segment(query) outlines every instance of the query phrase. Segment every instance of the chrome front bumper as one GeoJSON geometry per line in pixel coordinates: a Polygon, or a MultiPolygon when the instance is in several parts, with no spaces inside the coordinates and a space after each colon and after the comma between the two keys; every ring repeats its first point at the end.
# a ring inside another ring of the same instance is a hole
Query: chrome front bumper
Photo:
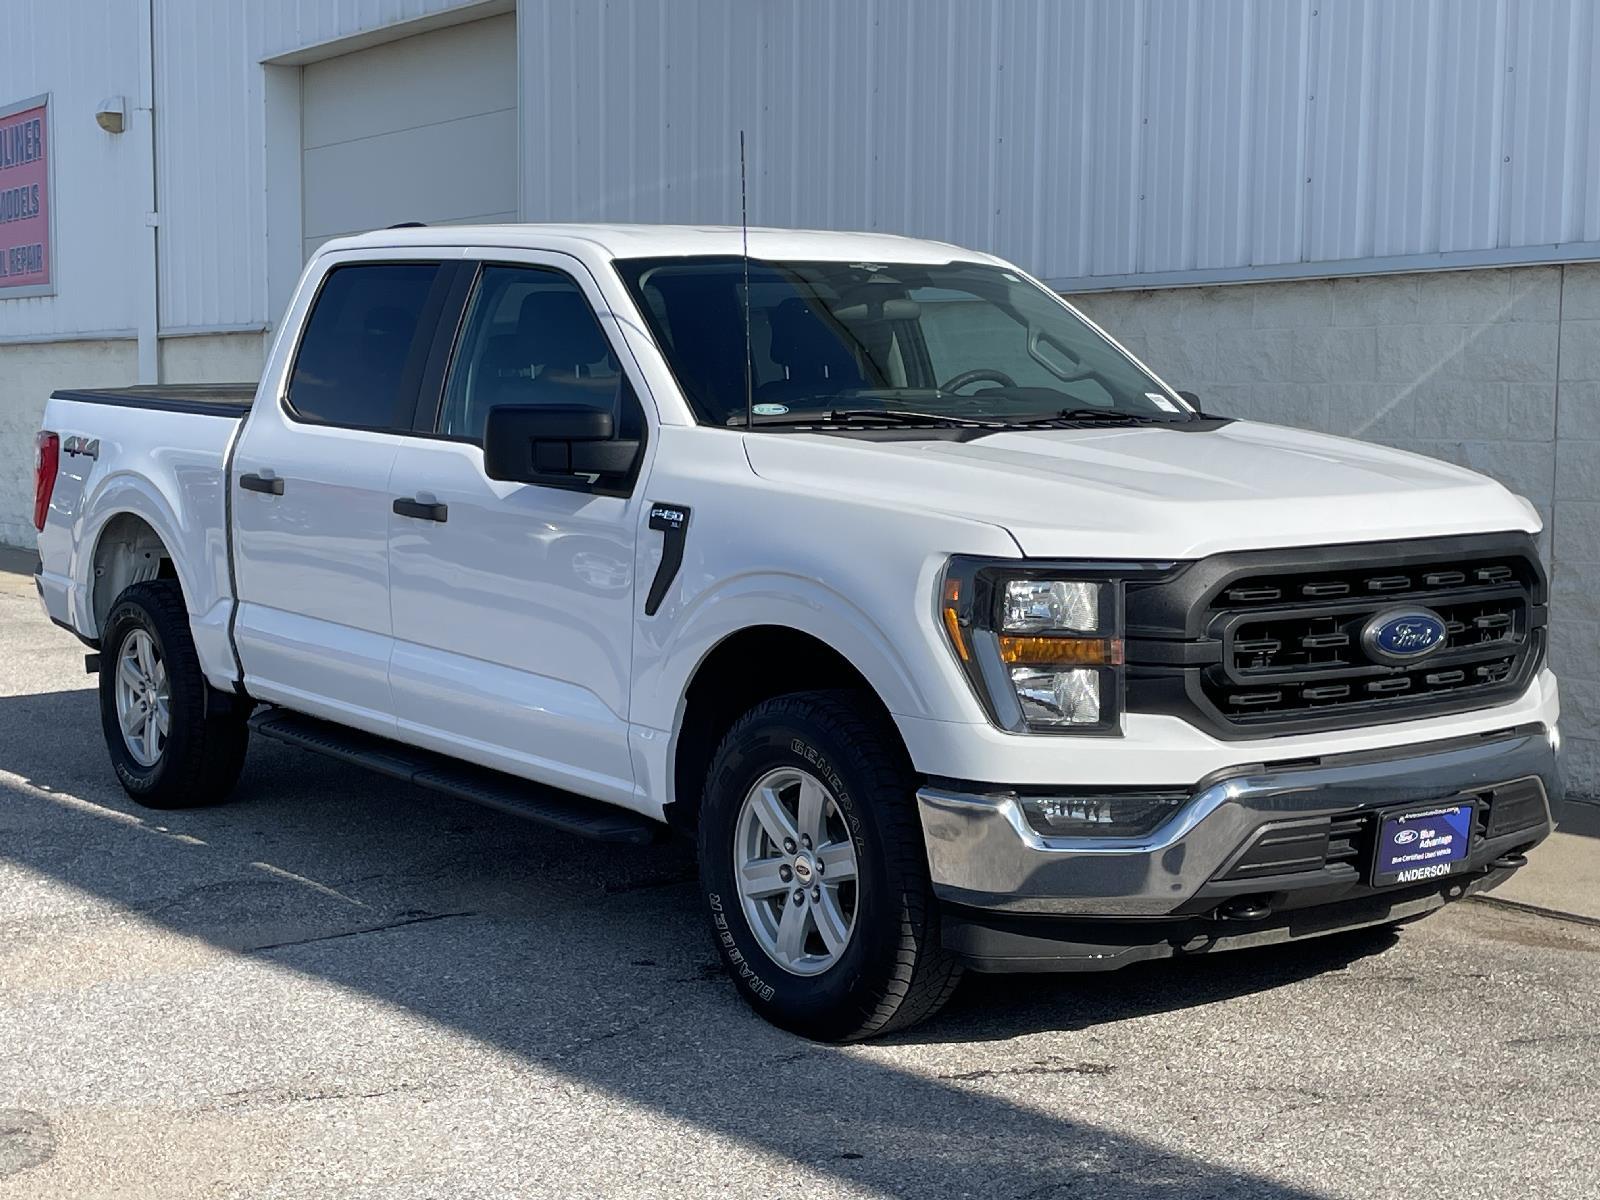
{"type": "Polygon", "coordinates": [[[1554,732],[1541,724],[1381,752],[1334,756],[1311,762],[1245,765],[1200,780],[1187,803],[1152,834],[1137,838],[1056,837],[1042,834],[1029,823],[1014,792],[1001,787],[964,790],[927,786],[917,793],[935,894],[947,903],[1004,913],[1111,917],[1153,917],[1192,912],[1218,875],[1264,824],[1287,820],[1336,816],[1459,797],[1524,780],[1537,780],[1544,799],[1544,822],[1475,847],[1464,875],[1482,869],[1509,850],[1542,840],[1552,829],[1550,807],[1561,799],[1554,732]]]}

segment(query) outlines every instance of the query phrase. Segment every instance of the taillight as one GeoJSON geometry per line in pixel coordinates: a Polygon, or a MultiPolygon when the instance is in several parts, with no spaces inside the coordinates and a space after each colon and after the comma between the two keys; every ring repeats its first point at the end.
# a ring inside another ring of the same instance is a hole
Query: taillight
{"type": "Polygon", "coordinates": [[[36,530],[43,531],[59,465],[60,443],[59,436],[52,432],[39,432],[36,437],[36,466],[34,523],[36,530]]]}

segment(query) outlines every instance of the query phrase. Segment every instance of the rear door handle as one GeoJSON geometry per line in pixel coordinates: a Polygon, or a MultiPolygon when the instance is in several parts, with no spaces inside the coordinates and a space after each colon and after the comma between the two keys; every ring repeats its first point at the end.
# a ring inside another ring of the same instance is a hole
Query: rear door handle
{"type": "Polygon", "coordinates": [[[255,492],[272,495],[282,495],[284,491],[284,481],[280,478],[270,475],[265,476],[254,473],[248,473],[240,476],[239,485],[242,489],[255,492]]]}
{"type": "Polygon", "coordinates": [[[445,503],[428,502],[415,498],[398,498],[393,501],[392,509],[394,513],[403,516],[442,523],[447,521],[448,507],[445,503]]]}

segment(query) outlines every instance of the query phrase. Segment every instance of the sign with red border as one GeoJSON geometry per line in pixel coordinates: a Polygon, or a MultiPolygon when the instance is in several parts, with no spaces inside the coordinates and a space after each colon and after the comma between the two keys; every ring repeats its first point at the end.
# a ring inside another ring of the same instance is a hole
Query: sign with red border
{"type": "Polygon", "coordinates": [[[38,97],[0,109],[0,298],[53,293],[48,97],[38,97]]]}

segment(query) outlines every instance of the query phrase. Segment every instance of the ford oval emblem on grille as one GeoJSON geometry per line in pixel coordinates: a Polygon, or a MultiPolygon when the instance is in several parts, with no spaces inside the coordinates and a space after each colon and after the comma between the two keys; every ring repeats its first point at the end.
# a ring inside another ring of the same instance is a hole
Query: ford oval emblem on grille
{"type": "Polygon", "coordinates": [[[1425,657],[1444,645],[1447,637],[1447,626],[1438,615],[1426,610],[1391,610],[1374,615],[1362,628],[1361,643],[1368,655],[1376,661],[1394,664],[1408,663],[1425,657]]]}

